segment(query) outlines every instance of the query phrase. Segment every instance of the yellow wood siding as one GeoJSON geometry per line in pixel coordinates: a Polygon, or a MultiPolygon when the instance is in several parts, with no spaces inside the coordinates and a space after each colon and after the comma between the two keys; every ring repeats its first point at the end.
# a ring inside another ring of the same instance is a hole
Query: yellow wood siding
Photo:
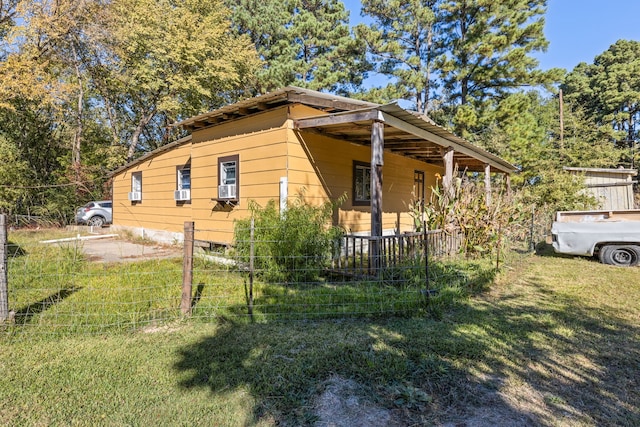
{"type": "Polygon", "coordinates": [[[327,115],[330,114],[325,111],[308,106],[300,104],[289,105],[289,118],[296,119],[315,116],[322,115],[327,115]]]}
{"type": "Polygon", "coordinates": [[[286,108],[280,108],[222,125],[193,132],[191,142],[151,157],[143,162],[114,176],[114,225],[118,226],[153,229],[166,232],[179,233],[183,231],[185,221],[195,221],[196,239],[228,243],[232,241],[234,220],[248,216],[248,200],[254,200],[263,207],[270,199],[279,199],[279,179],[286,174],[287,157],[286,150],[286,108]],[[239,203],[235,205],[221,204],[215,200],[218,196],[218,158],[239,154],[239,203]],[[176,166],[185,164],[191,158],[191,204],[176,203],[173,199],[173,192],[176,188],[176,166]],[[142,171],[142,202],[134,203],[128,201],[127,196],[131,188],[131,174],[142,171]]]}
{"type": "Polygon", "coordinates": [[[191,156],[190,144],[186,144],[151,158],[115,176],[113,180],[113,223],[119,225],[133,227],[142,227],[166,231],[183,231],[183,222],[191,217],[191,204],[183,203],[174,201],[174,192],[176,188],[177,175],[176,166],[186,165],[191,156]],[[128,194],[131,190],[131,181],[132,173],[142,172],[142,201],[133,203],[128,200],[128,194]]]}
{"type": "Polygon", "coordinates": [[[259,133],[271,129],[281,128],[285,125],[287,118],[288,108],[284,106],[282,107],[234,120],[207,128],[197,130],[193,132],[192,137],[194,143],[204,142],[229,137],[246,135],[252,133],[259,133]]]}
{"type": "MultiPolygon", "coordinates": [[[[339,225],[352,232],[361,232],[370,230],[370,206],[353,206],[352,200],[353,184],[353,160],[370,163],[371,154],[369,147],[329,138],[310,132],[298,132],[291,129],[289,155],[289,195],[295,194],[304,188],[305,201],[312,203],[321,203],[328,198],[336,200],[346,193],[347,199],[339,208],[339,225]]],[[[444,168],[385,152],[383,171],[383,216],[382,221],[384,230],[393,230],[399,227],[401,231],[410,231],[413,226],[413,221],[408,213],[408,208],[413,199],[414,183],[414,171],[419,170],[425,172],[426,201],[429,201],[430,188],[436,185],[436,173],[443,174],[444,168]]]]}
{"type": "Polygon", "coordinates": [[[193,219],[196,224],[196,239],[228,243],[232,241],[234,221],[248,216],[249,201],[253,200],[263,207],[271,199],[279,200],[279,178],[286,175],[287,155],[286,130],[277,128],[266,131],[202,142],[193,146],[193,158],[192,187],[197,190],[193,206],[193,219]],[[239,154],[239,193],[240,201],[236,206],[225,205],[214,200],[217,196],[218,174],[218,157],[239,154]]]}
{"type": "MultiPolygon", "coordinates": [[[[115,175],[113,179],[114,225],[151,229],[181,234],[185,221],[195,221],[196,239],[224,243],[232,243],[234,220],[247,218],[250,199],[264,207],[270,200],[279,201],[279,182],[282,177],[288,178],[288,195],[290,200],[301,194],[305,201],[319,205],[328,199],[335,200],[346,194],[347,198],[338,211],[337,221],[347,232],[364,232],[370,230],[370,206],[352,206],[353,160],[370,163],[371,156],[369,147],[329,138],[311,132],[297,131],[292,128],[292,121],[285,119],[288,113],[296,117],[305,117],[322,113],[309,107],[297,105],[273,110],[193,132],[192,140],[149,158],[115,175]],[[218,203],[218,158],[239,155],[239,204],[218,203]],[[191,204],[178,203],[172,198],[176,187],[176,167],[191,160],[191,204]],[[131,174],[142,171],[142,203],[131,203],[126,196],[131,189],[131,174]]],[[[413,223],[407,212],[411,201],[414,182],[414,170],[424,171],[427,203],[429,199],[429,188],[435,184],[435,173],[444,173],[443,168],[385,152],[383,172],[383,229],[407,231],[412,229],[413,223]]]]}

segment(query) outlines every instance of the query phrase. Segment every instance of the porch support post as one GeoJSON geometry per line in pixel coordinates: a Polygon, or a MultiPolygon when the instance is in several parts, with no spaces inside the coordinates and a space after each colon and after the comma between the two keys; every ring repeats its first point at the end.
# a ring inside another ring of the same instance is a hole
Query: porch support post
{"type": "Polygon", "coordinates": [[[445,169],[445,174],[443,178],[443,189],[448,198],[453,198],[454,195],[452,185],[453,181],[454,157],[454,149],[451,147],[449,147],[444,150],[443,157],[443,161],[445,169]]]}
{"type": "Polygon", "coordinates": [[[488,207],[491,203],[492,194],[491,181],[491,169],[489,164],[485,164],[484,167],[484,174],[485,194],[485,198],[486,204],[488,207]]]}
{"type": "Polygon", "coordinates": [[[372,239],[371,252],[372,267],[376,272],[379,268],[380,240],[378,238],[382,236],[382,176],[383,160],[384,138],[384,123],[379,121],[373,121],[371,135],[371,236],[375,239],[372,239]]]}
{"type": "Polygon", "coordinates": [[[511,183],[510,174],[506,173],[504,173],[504,179],[506,192],[507,196],[511,196],[511,183]]]}
{"type": "Polygon", "coordinates": [[[371,226],[372,236],[382,236],[382,174],[383,158],[384,136],[384,123],[375,120],[372,125],[371,146],[371,226]]]}

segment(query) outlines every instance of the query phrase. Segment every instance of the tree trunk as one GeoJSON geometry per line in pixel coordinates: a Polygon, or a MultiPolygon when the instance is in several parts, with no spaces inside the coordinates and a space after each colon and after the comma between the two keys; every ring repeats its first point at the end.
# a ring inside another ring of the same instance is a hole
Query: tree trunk
{"type": "Polygon", "coordinates": [[[145,127],[152,119],[156,113],[155,106],[147,115],[143,115],[137,125],[132,136],[127,155],[127,162],[130,162],[133,158],[136,148],[138,145],[140,136],[145,127]]]}
{"type": "Polygon", "coordinates": [[[635,112],[631,111],[629,112],[628,131],[628,139],[627,144],[624,144],[629,148],[633,148],[633,142],[635,139],[635,125],[634,120],[635,116],[635,112]]]}
{"type": "Polygon", "coordinates": [[[466,77],[461,80],[461,105],[466,105],[467,102],[468,88],[469,79],[466,77]]]}
{"type": "Polygon", "coordinates": [[[111,145],[114,146],[118,145],[120,141],[119,134],[119,130],[117,126],[117,120],[113,112],[113,108],[109,99],[103,96],[103,99],[105,103],[105,107],[109,120],[110,124],[110,128],[112,135],[112,141],[111,145]]]}
{"type": "Polygon", "coordinates": [[[72,150],[72,167],[74,171],[76,183],[80,181],[81,155],[81,150],[83,134],[84,91],[81,71],[79,65],[77,52],[75,47],[72,43],[71,47],[74,58],[74,66],[79,89],[77,103],[76,126],[72,150]]]}

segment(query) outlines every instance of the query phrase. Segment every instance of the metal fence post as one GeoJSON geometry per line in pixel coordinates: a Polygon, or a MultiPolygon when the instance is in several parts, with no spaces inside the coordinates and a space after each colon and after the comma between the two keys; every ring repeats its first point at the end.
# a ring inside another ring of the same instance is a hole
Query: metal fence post
{"type": "Polygon", "coordinates": [[[2,323],[9,318],[8,301],[8,283],[7,279],[8,251],[7,223],[5,214],[0,214],[0,323],[2,323]]]}
{"type": "Polygon", "coordinates": [[[249,289],[248,308],[248,312],[251,317],[253,316],[253,293],[254,271],[254,266],[255,250],[254,241],[255,225],[255,221],[252,216],[250,226],[250,247],[249,270],[249,289]]]}
{"type": "Polygon", "coordinates": [[[536,205],[532,206],[531,218],[530,227],[530,240],[529,251],[534,253],[535,249],[534,233],[535,221],[535,206],[536,205]]]}
{"type": "Polygon", "coordinates": [[[193,270],[194,238],[194,222],[184,221],[184,228],[183,271],[181,310],[182,314],[186,316],[191,314],[192,306],[192,292],[193,270]]]}
{"type": "Polygon", "coordinates": [[[428,299],[430,289],[429,266],[429,250],[428,246],[429,246],[427,229],[427,225],[426,221],[423,221],[423,239],[424,249],[425,271],[425,282],[426,288],[425,290],[428,299]]]}

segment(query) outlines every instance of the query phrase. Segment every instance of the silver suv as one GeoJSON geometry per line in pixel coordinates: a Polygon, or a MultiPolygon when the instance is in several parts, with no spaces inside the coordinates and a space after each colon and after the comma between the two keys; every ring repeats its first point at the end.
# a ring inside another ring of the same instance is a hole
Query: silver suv
{"type": "Polygon", "coordinates": [[[77,209],[76,216],[76,223],[81,224],[85,224],[97,227],[101,227],[112,222],[112,201],[92,201],[77,209]]]}

